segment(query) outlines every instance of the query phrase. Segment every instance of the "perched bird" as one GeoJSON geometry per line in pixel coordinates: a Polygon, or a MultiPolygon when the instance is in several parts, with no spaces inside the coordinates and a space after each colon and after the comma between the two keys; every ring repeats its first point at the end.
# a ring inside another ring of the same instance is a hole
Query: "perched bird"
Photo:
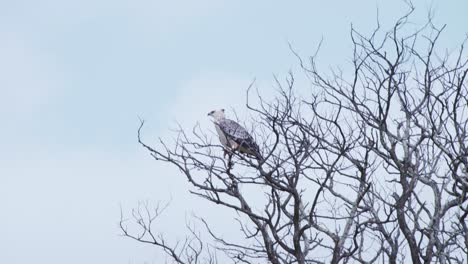
{"type": "Polygon", "coordinates": [[[236,122],[232,120],[225,118],[225,112],[224,108],[219,110],[214,110],[208,113],[208,117],[209,116],[213,118],[214,125],[218,134],[221,144],[225,147],[224,156],[228,153],[226,149],[229,149],[234,151],[238,150],[241,154],[242,153],[254,156],[258,161],[263,159],[260,153],[259,148],[252,137],[247,131],[247,130],[236,122]]]}

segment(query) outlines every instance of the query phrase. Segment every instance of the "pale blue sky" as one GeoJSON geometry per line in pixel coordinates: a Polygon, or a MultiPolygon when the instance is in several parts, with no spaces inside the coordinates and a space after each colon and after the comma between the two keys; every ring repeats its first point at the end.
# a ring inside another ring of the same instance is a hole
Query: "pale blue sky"
{"type": "MultiPolygon", "coordinates": [[[[129,210],[140,200],[168,200],[172,195],[173,205],[161,223],[168,235],[182,235],[177,226],[185,223],[185,215],[193,212],[210,215],[210,210],[196,207],[201,202],[188,196],[185,180],[174,170],[152,161],[136,143],[135,136],[139,115],[149,121],[145,135],[150,139],[167,135],[175,119],[190,126],[198,121],[207,126],[206,113],[214,108],[224,107],[244,113],[244,91],[251,80],[256,77],[258,87],[267,93],[271,92],[272,74],[284,74],[291,69],[297,69],[297,63],[288,48],[288,41],[304,56],[311,54],[323,36],[324,40],[320,55],[323,66],[346,65],[350,57],[349,27],[351,22],[366,33],[374,24],[378,5],[383,26],[388,25],[405,10],[401,1],[218,1],[213,0],[181,1],[138,0],[134,1],[70,1],[48,0],[44,1],[0,0],[0,115],[2,126],[0,133],[0,263],[161,263],[161,256],[148,247],[118,237],[119,203],[129,210]]],[[[413,21],[422,22],[429,7],[435,8],[436,22],[449,24],[441,40],[441,46],[452,49],[466,36],[468,1],[422,1],[414,1],[417,11],[413,21]]]]}

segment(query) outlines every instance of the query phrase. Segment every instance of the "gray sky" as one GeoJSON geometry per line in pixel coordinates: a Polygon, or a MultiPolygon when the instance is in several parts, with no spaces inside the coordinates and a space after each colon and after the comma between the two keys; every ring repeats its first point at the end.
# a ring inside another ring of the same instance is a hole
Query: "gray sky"
{"type": "MultiPolygon", "coordinates": [[[[404,11],[404,4],[379,1],[219,1],[214,0],[180,1],[139,0],[133,1],[107,0],[45,1],[0,1],[0,116],[2,123],[0,134],[0,263],[162,263],[161,255],[151,248],[119,237],[120,203],[127,212],[140,201],[172,200],[171,207],[160,220],[160,227],[166,235],[181,239],[186,217],[193,213],[209,218],[221,234],[236,233],[235,229],[226,228],[212,207],[204,205],[201,200],[188,195],[186,181],[177,171],[165,165],[154,162],[135,140],[139,115],[149,122],[143,134],[150,143],[158,137],[169,137],[175,120],[188,127],[199,121],[202,126],[211,129],[205,113],[216,108],[234,109],[244,116],[244,92],[251,80],[256,77],[258,88],[266,94],[272,94],[273,74],[283,75],[291,69],[297,71],[297,61],[288,49],[289,41],[302,56],[311,55],[322,36],[324,40],[320,56],[325,71],[330,65],[346,65],[350,60],[349,23],[368,32],[374,24],[378,5],[383,26],[388,25],[404,11]]],[[[416,1],[415,27],[424,20],[427,8],[435,8],[436,23],[447,23],[447,28],[439,44],[451,51],[466,35],[468,2],[464,0],[452,1],[422,1],[416,1]]]]}

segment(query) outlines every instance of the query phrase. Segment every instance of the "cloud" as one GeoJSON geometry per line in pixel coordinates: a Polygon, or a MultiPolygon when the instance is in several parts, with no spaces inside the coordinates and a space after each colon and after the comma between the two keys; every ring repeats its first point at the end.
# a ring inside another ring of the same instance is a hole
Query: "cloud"
{"type": "Polygon", "coordinates": [[[194,77],[181,85],[180,89],[177,89],[178,93],[172,107],[168,112],[180,123],[186,125],[194,124],[198,122],[206,123],[208,112],[214,109],[218,109],[222,108],[226,109],[228,113],[233,109],[241,113],[245,111],[246,93],[247,89],[252,80],[245,76],[237,76],[224,73],[208,72],[204,72],[194,77]]]}

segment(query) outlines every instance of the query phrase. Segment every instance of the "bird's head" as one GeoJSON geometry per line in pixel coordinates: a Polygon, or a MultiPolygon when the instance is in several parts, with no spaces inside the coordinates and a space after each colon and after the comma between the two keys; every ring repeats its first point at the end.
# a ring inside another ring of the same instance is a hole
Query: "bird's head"
{"type": "Polygon", "coordinates": [[[219,110],[214,110],[208,113],[208,116],[212,117],[214,120],[218,120],[226,118],[225,117],[225,113],[224,115],[225,110],[223,109],[217,109],[219,110]]]}

